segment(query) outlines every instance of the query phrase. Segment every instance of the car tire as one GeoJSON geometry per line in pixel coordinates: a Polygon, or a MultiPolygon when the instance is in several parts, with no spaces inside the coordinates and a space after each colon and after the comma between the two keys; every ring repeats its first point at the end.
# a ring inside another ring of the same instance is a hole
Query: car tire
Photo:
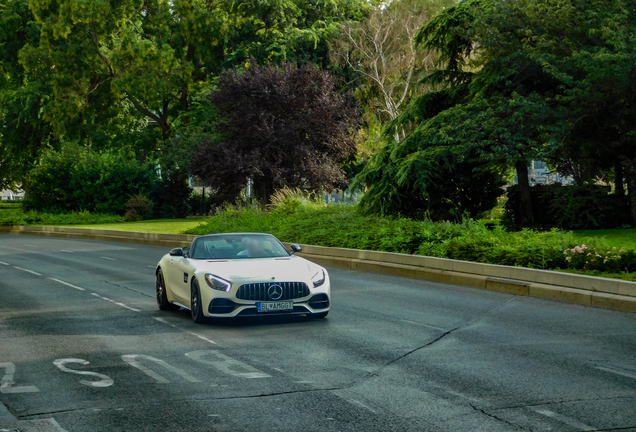
{"type": "Polygon", "coordinates": [[[308,314],[308,317],[314,319],[320,319],[324,318],[328,315],[329,311],[327,311],[325,312],[308,314]]]}
{"type": "Polygon", "coordinates": [[[202,309],[200,290],[198,282],[196,278],[194,278],[191,284],[191,313],[192,319],[195,323],[200,324],[207,322],[207,318],[203,314],[203,307],[202,309]]]}
{"type": "Polygon", "coordinates": [[[158,308],[163,311],[176,311],[180,309],[180,306],[175,305],[169,302],[167,298],[165,280],[161,269],[159,269],[156,275],[156,297],[158,308]]]}

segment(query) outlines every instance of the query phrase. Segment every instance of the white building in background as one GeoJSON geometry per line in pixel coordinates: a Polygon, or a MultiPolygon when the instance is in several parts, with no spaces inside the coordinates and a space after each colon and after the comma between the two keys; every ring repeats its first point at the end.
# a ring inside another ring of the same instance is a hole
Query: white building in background
{"type": "Polygon", "coordinates": [[[7,189],[8,190],[4,190],[0,191],[0,200],[4,201],[8,200],[23,199],[25,195],[23,191],[19,189],[15,192],[7,189]]]}

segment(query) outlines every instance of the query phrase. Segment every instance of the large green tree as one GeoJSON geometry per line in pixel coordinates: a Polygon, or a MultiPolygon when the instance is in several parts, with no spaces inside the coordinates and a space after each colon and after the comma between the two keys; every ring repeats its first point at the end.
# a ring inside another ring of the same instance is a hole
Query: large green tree
{"type": "Polygon", "coordinates": [[[68,126],[79,116],[83,116],[86,122],[96,122],[114,115],[109,109],[121,110],[121,106],[131,107],[159,127],[163,140],[172,136],[174,119],[189,109],[192,87],[207,82],[226,68],[247,61],[251,55],[261,62],[286,60],[295,57],[326,56],[313,51],[325,44],[324,39],[338,21],[362,16],[366,7],[362,0],[321,1],[315,2],[283,0],[256,1],[204,0],[121,0],[99,1],[57,0],[31,0],[31,7],[41,27],[40,47],[23,50],[24,64],[30,68],[42,61],[48,63],[53,70],[51,84],[55,95],[45,109],[45,116],[60,134],[73,136],[68,126]]]}
{"type": "Polygon", "coordinates": [[[419,31],[418,40],[425,47],[439,52],[439,70],[428,79],[446,86],[442,91],[418,98],[390,125],[388,132],[402,124],[416,124],[415,131],[400,143],[392,143],[384,153],[390,154],[389,159],[372,161],[358,180],[370,187],[362,205],[372,209],[381,209],[396,199],[407,202],[410,194],[422,194],[434,187],[440,170],[421,168],[438,166],[441,154],[458,168],[465,162],[474,163],[473,172],[504,171],[513,166],[517,172],[521,203],[520,224],[533,224],[527,166],[532,159],[545,159],[555,164],[580,166],[607,163],[629,168],[633,163],[634,70],[635,64],[634,5],[631,1],[559,0],[514,0],[503,2],[492,0],[465,0],[443,11],[419,31]],[[379,175],[389,167],[396,175],[379,175]],[[387,188],[390,183],[400,185],[401,190],[387,188]]]}

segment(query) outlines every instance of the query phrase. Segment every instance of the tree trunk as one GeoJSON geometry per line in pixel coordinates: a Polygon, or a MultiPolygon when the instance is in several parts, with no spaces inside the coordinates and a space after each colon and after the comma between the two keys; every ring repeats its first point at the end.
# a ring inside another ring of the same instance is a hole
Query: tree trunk
{"type": "Polygon", "coordinates": [[[627,176],[628,182],[629,205],[630,209],[630,223],[632,226],[636,226],[636,174],[630,174],[627,176]]]}
{"type": "Polygon", "coordinates": [[[624,184],[624,171],[623,166],[619,160],[615,165],[614,172],[615,170],[615,194],[619,196],[624,197],[625,193],[624,184]]]}
{"type": "Polygon", "coordinates": [[[534,218],[531,198],[528,172],[528,168],[525,161],[518,161],[515,165],[518,181],[519,205],[519,220],[516,222],[522,227],[528,227],[534,225],[534,218]]]}

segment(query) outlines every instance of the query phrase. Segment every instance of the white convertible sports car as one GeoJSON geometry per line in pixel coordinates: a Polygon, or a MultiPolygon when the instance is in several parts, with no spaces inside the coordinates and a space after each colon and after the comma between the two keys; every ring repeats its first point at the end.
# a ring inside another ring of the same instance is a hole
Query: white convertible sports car
{"type": "Polygon", "coordinates": [[[156,268],[156,296],[159,310],[178,310],[182,306],[190,309],[193,321],[197,323],[205,322],[212,318],[217,318],[279,314],[304,314],[315,319],[327,316],[330,306],[330,279],[325,268],[293,254],[301,251],[300,245],[292,244],[290,253],[274,235],[258,233],[231,233],[206,235],[195,238],[190,247],[173,249],[161,259],[156,268]]]}

